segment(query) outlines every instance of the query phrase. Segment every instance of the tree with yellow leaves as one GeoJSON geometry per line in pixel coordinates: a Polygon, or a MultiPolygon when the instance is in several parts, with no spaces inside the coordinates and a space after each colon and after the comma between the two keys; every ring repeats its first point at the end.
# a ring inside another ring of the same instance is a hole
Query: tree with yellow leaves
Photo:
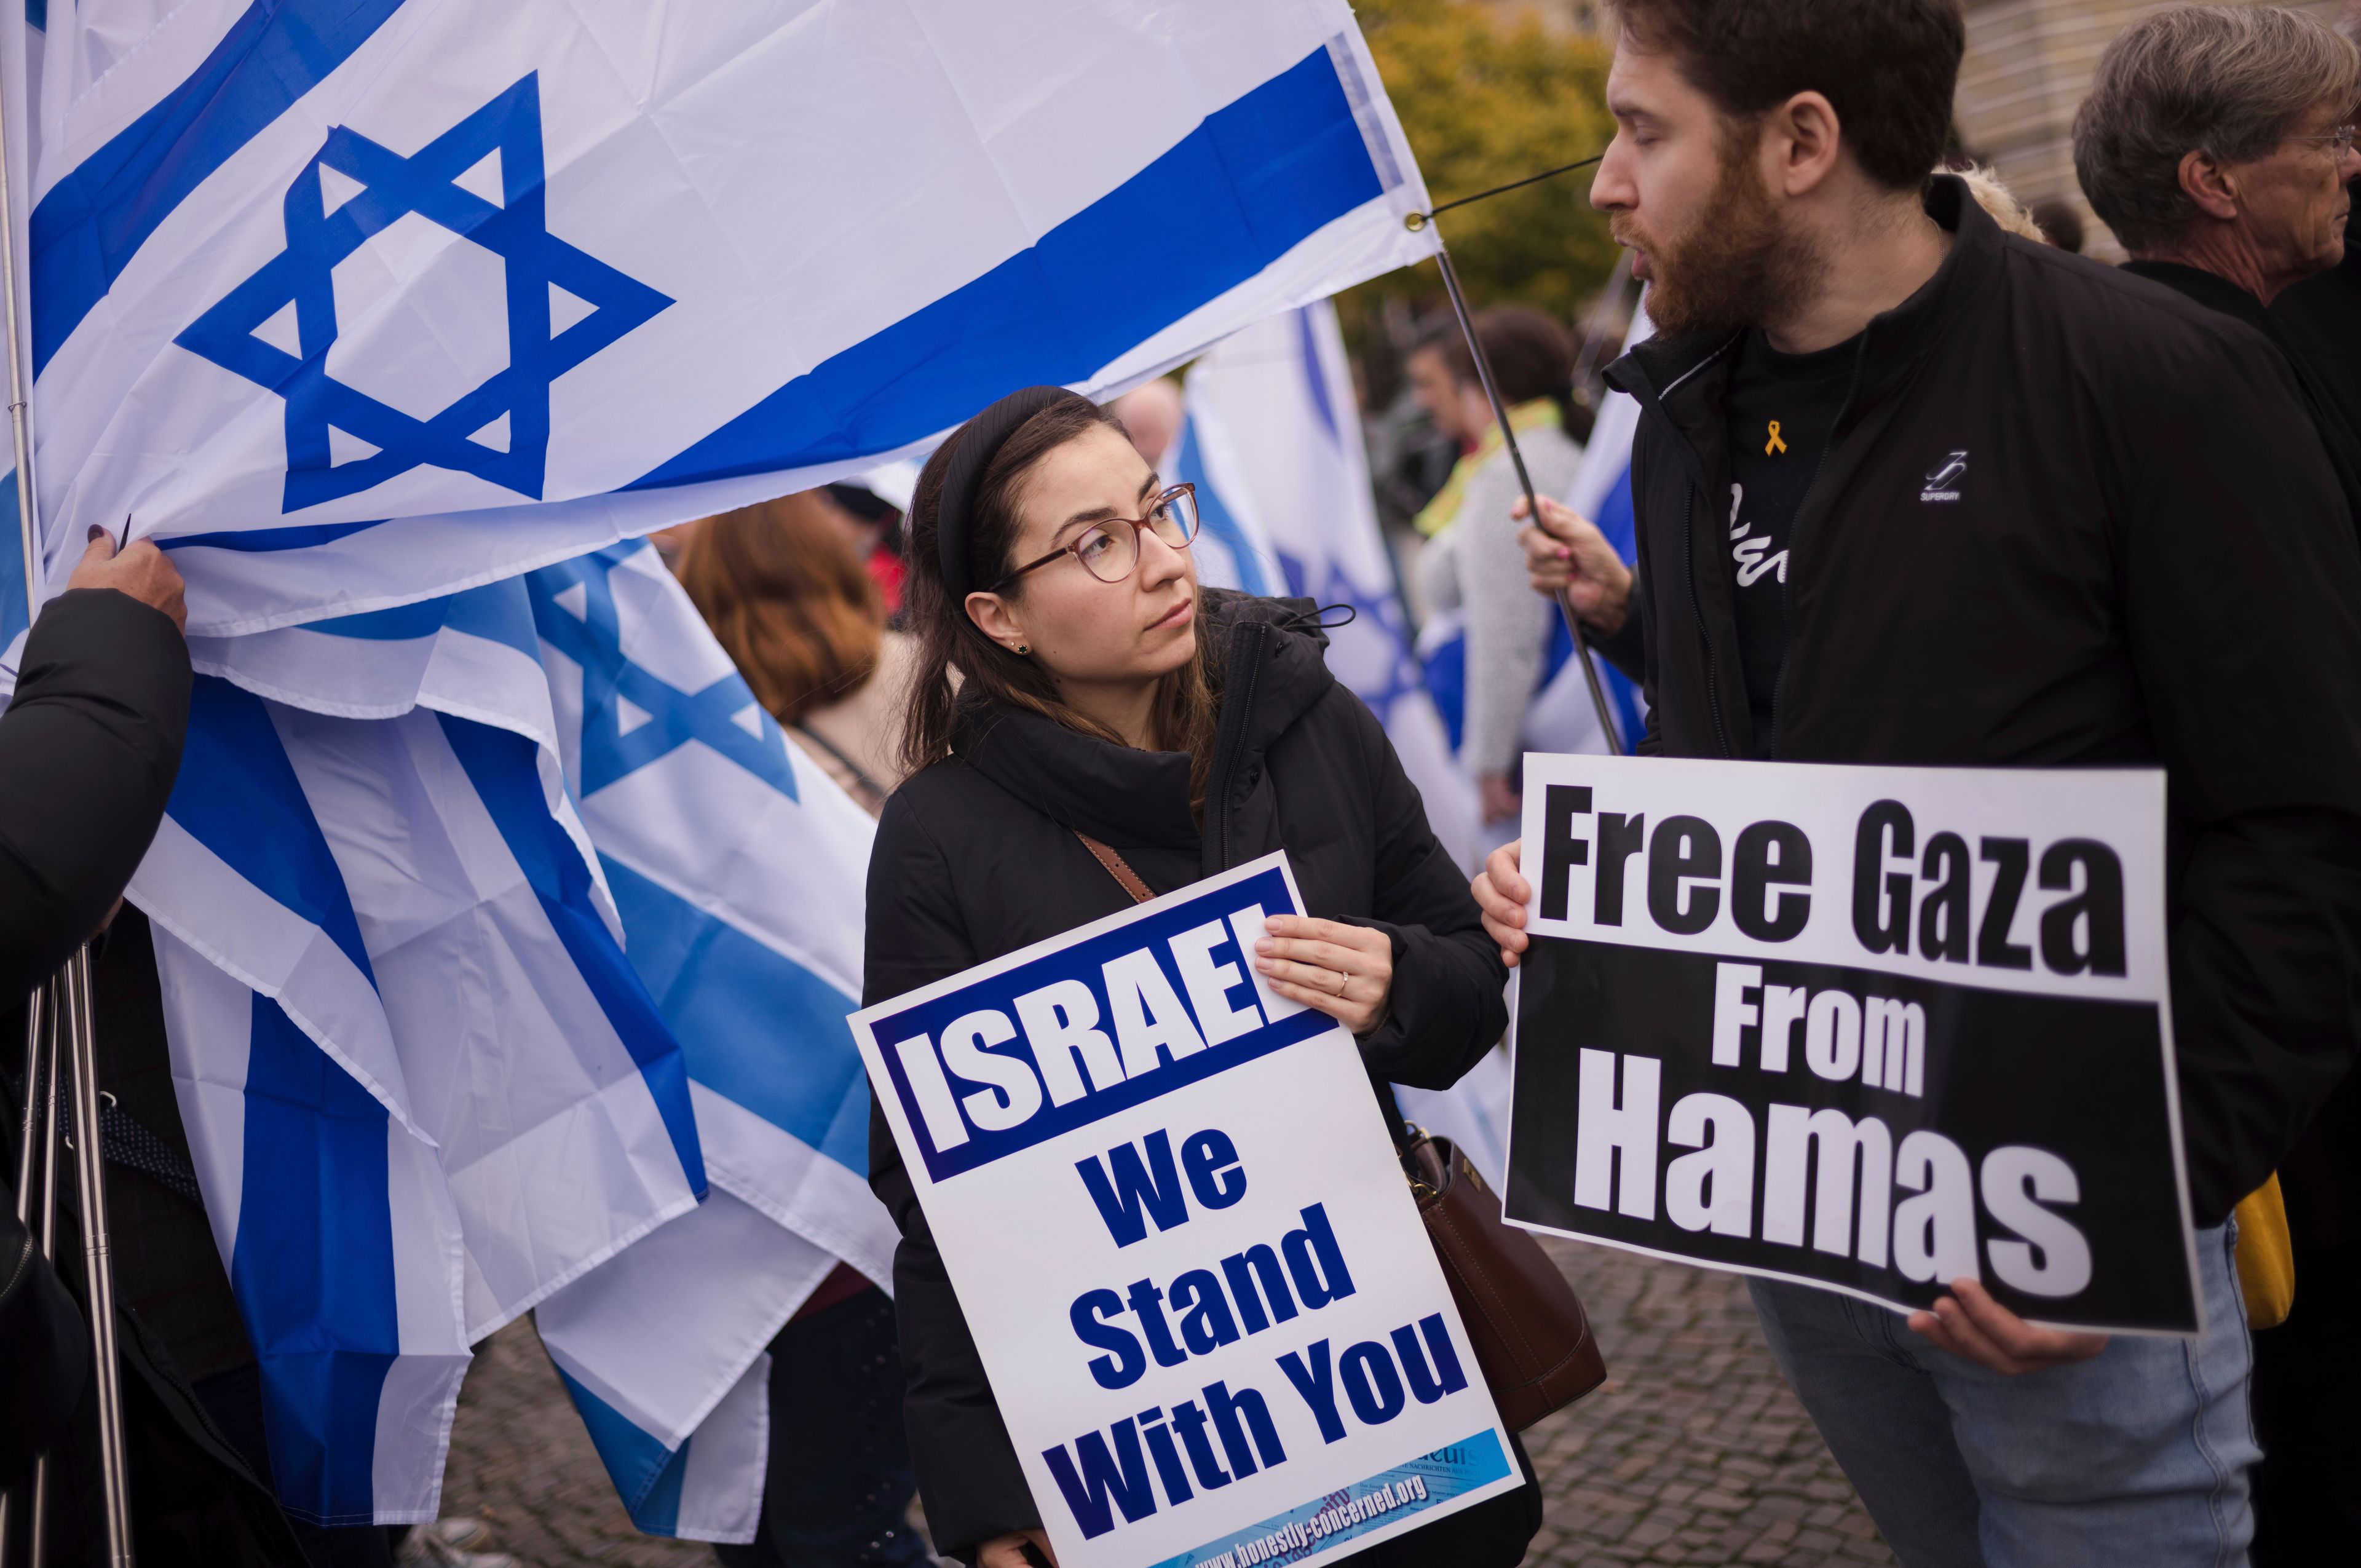
{"type": "MultiPolygon", "coordinates": [[[[1356,7],[1362,27],[1435,203],[1446,202],[1601,151],[1614,130],[1602,96],[1610,52],[1598,38],[1554,34],[1531,16],[1513,21],[1467,0],[1361,0],[1356,7]]],[[[1566,320],[1605,280],[1617,257],[1604,217],[1587,205],[1589,170],[1579,170],[1445,214],[1438,222],[1473,304],[1523,302],[1566,320]]],[[[1339,297],[1348,336],[1366,343],[1385,300],[1394,296],[1423,302],[1440,291],[1432,264],[1374,280],[1339,297]]]]}

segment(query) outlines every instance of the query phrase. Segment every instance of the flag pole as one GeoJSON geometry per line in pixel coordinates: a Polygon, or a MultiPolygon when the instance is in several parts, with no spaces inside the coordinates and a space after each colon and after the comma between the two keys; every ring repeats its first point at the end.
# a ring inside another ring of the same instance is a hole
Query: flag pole
{"type": "MultiPolygon", "coordinates": [[[[1528,503],[1530,520],[1539,527],[1541,512],[1537,492],[1531,478],[1487,356],[1474,328],[1472,317],[1451,259],[1438,230],[1436,259],[1460,329],[1528,503]]],[[[1609,755],[1622,753],[1612,711],[1595,664],[1585,630],[1566,589],[1561,587],[1554,596],[1565,623],[1569,629],[1609,755]]]]}
{"type": "MultiPolygon", "coordinates": [[[[48,1036],[44,1012],[50,987],[45,981],[35,986],[27,1002],[24,1106],[16,1179],[15,1217],[28,1230],[45,1257],[49,1249],[44,1234],[49,1220],[45,1212],[38,1226],[34,1223],[32,1194],[35,1181],[46,1174],[48,1161],[36,1157],[50,1153],[54,1141],[45,1085],[48,1036]]],[[[12,1559],[12,1528],[17,1492],[13,1488],[0,1492],[0,1568],[5,1568],[12,1559]]],[[[38,1562],[40,1549],[38,1539],[28,1542],[29,1561],[38,1562]]],[[[45,1455],[37,1462],[37,1468],[47,1465],[45,1455]]]]}
{"type": "MultiPolygon", "coordinates": [[[[133,1564],[126,1463],[102,1152],[91,981],[91,948],[85,941],[51,982],[52,1005],[46,1008],[54,1137],[56,1091],[60,1081],[70,1082],[84,1261],[85,1298],[90,1321],[97,1400],[103,1506],[108,1563],[120,1568],[133,1564]]],[[[0,294],[5,294],[10,425],[16,457],[16,482],[29,625],[41,604],[39,528],[20,304],[17,240],[7,120],[12,86],[0,70],[0,294]]],[[[37,1465],[32,1508],[36,1536],[47,1522],[47,1456],[37,1465]]],[[[57,1151],[52,1140],[46,1149],[45,1207],[54,1201],[57,1151]]],[[[54,1258],[49,1231],[53,1211],[44,1214],[43,1253],[54,1258]]]]}

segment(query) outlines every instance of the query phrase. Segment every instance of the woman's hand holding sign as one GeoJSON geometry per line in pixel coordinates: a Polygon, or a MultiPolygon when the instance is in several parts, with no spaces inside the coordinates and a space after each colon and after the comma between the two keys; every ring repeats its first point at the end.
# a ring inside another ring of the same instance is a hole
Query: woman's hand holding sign
{"type": "Polygon", "coordinates": [[[1035,1568],[1036,1564],[1045,1562],[1055,1568],[1057,1559],[1049,1547],[1046,1533],[1038,1529],[1012,1532],[987,1541],[981,1547],[978,1558],[979,1568],[1035,1568]]]}
{"type": "Polygon", "coordinates": [[[1375,1031],[1387,1016],[1392,977],[1392,940],[1385,931],[1339,922],[1290,916],[1272,916],[1266,922],[1267,936],[1257,944],[1256,968],[1280,995],[1334,1017],[1356,1036],[1375,1031]]]}

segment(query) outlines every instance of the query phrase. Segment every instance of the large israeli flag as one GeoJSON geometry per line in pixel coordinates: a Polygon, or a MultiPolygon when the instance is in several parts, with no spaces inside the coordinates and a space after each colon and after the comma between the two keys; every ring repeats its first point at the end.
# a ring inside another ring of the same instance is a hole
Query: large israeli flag
{"type": "Polygon", "coordinates": [[[189,576],[192,630],[222,637],[432,598],[915,451],[1010,387],[1046,381],[1103,394],[1184,360],[1239,326],[1431,253],[1401,221],[1425,196],[1345,0],[511,0],[494,7],[401,0],[53,0],[29,250],[40,494],[49,568],[93,520],[168,543],[189,576]]]}
{"type": "MultiPolygon", "coordinates": [[[[38,117],[31,102],[39,73],[45,15],[39,0],[0,3],[0,135],[5,135],[7,187],[16,196],[10,212],[14,230],[5,237],[17,257],[27,255],[27,207],[22,193],[28,191],[38,117]]],[[[13,430],[0,482],[0,707],[14,691],[36,594],[28,565],[30,542],[21,522],[13,430]]],[[[27,285],[20,274],[14,299],[0,301],[0,309],[14,310],[20,342],[28,341],[27,285]]]]}
{"type": "Polygon", "coordinates": [[[857,1003],[868,819],[771,722],[650,547],[637,541],[503,583],[391,610],[192,645],[201,668],[188,752],[167,821],[131,892],[156,924],[182,1109],[224,1254],[262,1363],[278,1485],[291,1508],[327,1522],[431,1519],[466,1345],[533,1308],[545,1338],[635,1519],[655,1532],[742,1540],[753,1530],[768,1428],[763,1347],[839,1259],[887,1280],[894,1227],[865,1185],[868,1091],[842,1020],[857,1003]]]}

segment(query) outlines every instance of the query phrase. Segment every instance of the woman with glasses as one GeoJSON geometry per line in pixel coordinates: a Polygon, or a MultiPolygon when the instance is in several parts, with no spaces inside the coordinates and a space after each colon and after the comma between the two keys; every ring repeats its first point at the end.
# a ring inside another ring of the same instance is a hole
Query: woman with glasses
{"type": "MultiPolygon", "coordinates": [[[[1199,591],[1189,549],[1198,527],[1193,492],[1156,475],[1112,415],[1075,394],[1040,387],[1012,394],[967,422],[926,465],[913,505],[908,608],[918,645],[906,740],[911,775],[886,803],[869,873],[865,1000],[889,998],[1130,906],[1129,877],[1159,894],[1284,848],[1311,916],[1276,919],[1253,960],[1279,992],[1338,1019],[1358,1037],[1373,1095],[1397,1125],[1389,1081],[1447,1088],[1503,1033],[1505,970],[1375,716],[1328,672],[1313,605],[1199,591]]],[[[895,1279],[910,1446],[937,1551],[991,1568],[1049,1561],[1040,1519],[925,1217],[883,1120],[872,1113],[872,1184],[901,1225],[895,1279]]],[[[1356,1562],[1489,1568],[1519,1563],[1542,1515],[1529,1464],[1525,1487],[1365,1551],[1356,1562]]]]}

